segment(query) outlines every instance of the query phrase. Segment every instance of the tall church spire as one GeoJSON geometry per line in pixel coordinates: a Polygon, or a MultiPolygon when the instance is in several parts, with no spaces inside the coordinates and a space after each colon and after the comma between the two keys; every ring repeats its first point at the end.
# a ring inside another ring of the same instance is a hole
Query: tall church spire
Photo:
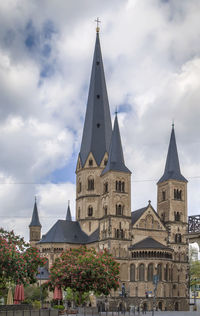
{"type": "Polygon", "coordinates": [[[88,156],[91,151],[96,161],[99,166],[106,152],[108,152],[110,143],[112,130],[110,114],[106,85],[104,73],[103,62],[101,52],[99,36],[99,27],[96,36],[96,41],[94,53],[92,69],[86,113],[84,126],[81,147],[80,152],[80,156],[82,167],[84,165],[88,156]]]}
{"type": "Polygon", "coordinates": [[[116,113],[114,124],[114,128],[112,134],[111,142],[110,147],[108,161],[106,166],[102,173],[103,174],[111,170],[125,172],[131,173],[129,169],[125,166],[123,151],[122,147],[120,134],[117,115],[116,113]]]}
{"type": "Polygon", "coordinates": [[[40,220],[39,222],[39,217],[37,207],[37,202],[35,197],[34,209],[33,210],[31,222],[29,226],[29,227],[34,226],[40,226],[41,228],[40,220]]]}
{"type": "Polygon", "coordinates": [[[172,128],[170,140],[167,157],[164,173],[163,175],[158,182],[159,183],[172,179],[180,181],[187,182],[186,178],[182,176],[180,169],[178,154],[176,143],[175,133],[174,128],[174,124],[172,124],[172,128]]]}

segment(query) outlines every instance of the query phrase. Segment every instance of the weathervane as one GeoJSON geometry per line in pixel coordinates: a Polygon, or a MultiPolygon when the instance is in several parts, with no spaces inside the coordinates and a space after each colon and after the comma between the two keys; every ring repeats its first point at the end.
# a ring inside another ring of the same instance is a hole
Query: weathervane
{"type": "Polygon", "coordinates": [[[94,21],[97,23],[96,32],[98,33],[100,29],[99,26],[99,25],[101,22],[98,16],[97,19],[94,21]]]}

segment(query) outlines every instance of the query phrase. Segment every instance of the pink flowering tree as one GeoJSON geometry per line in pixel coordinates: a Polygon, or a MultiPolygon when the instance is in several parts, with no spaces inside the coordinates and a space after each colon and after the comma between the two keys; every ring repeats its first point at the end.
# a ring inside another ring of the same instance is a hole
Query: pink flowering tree
{"type": "Polygon", "coordinates": [[[119,286],[119,264],[114,260],[112,256],[109,252],[105,250],[101,252],[96,252],[94,248],[79,247],[81,248],[68,250],[62,253],[61,256],[56,259],[50,271],[50,277],[49,286],[51,287],[60,286],[64,288],[71,288],[74,293],[79,295],[79,304],[81,304],[83,294],[91,291],[97,294],[101,294],[108,295],[112,289],[116,290],[119,286]]]}
{"type": "Polygon", "coordinates": [[[41,258],[37,249],[32,247],[27,243],[19,236],[15,235],[13,231],[9,232],[0,227],[0,283],[2,287],[6,287],[6,282],[11,282],[17,284],[21,283],[25,285],[36,282],[36,275],[39,267],[44,266],[46,262],[46,258],[41,258]]]}

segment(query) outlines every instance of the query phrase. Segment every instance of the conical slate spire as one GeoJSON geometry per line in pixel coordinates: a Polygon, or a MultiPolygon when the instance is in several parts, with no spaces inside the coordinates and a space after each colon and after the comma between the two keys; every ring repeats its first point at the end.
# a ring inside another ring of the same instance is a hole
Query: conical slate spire
{"type": "Polygon", "coordinates": [[[38,226],[42,227],[41,226],[39,219],[37,207],[37,202],[35,198],[35,200],[34,207],[32,217],[31,222],[29,226],[29,227],[34,226],[38,226]]]}
{"type": "Polygon", "coordinates": [[[107,164],[105,168],[102,173],[103,174],[111,170],[116,171],[126,172],[131,173],[129,169],[125,166],[123,151],[122,147],[120,134],[117,115],[116,113],[114,124],[114,128],[112,134],[111,142],[109,151],[109,155],[107,164]]]}
{"type": "Polygon", "coordinates": [[[71,212],[70,208],[70,204],[68,203],[67,213],[66,218],[67,221],[72,221],[71,212]]]}
{"type": "Polygon", "coordinates": [[[108,152],[111,138],[112,130],[110,114],[106,85],[102,58],[99,37],[99,32],[97,32],[96,37],[96,41],[94,53],[92,69],[86,113],[84,126],[81,146],[80,153],[80,158],[83,167],[88,156],[91,151],[97,163],[99,166],[106,152],[108,152]]]}
{"type": "Polygon", "coordinates": [[[172,128],[170,140],[167,157],[164,173],[163,175],[158,182],[159,183],[172,179],[180,181],[187,182],[186,178],[182,176],[180,169],[178,154],[176,143],[175,133],[174,129],[174,125],[173,123],[172,128]]]}

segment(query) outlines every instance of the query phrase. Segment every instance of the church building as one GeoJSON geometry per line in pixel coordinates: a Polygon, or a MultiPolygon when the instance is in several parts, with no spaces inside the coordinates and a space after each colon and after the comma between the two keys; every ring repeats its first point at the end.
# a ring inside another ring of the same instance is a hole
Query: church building
{"type": "Polygon", "coordinates": [[[171,134],[164,172],[157,184],[157,212],[152,206],[150,201],[140,209],[132,211],[131,204],[131,172],[125,164],[117,114],[115,115],[114,126],[112,127],[99,35],[99,28],[97,28],[94,53],[87,106],[80,150],[77,160],[76,171],[76,220],[72,221],[70,206],[67,210],[66,219],[57,221],[41,238],[41,229],[36,200],[31,221],[29,226],[30,232],[30,243],[38,248],[41,254],[47,257],[49,268],[63,250],[82,246],[93,247],[97,250],[107,249],[120,264],[120,288],[116,291],[112,291],[108,299],[110,307],[115,306],[121,307],[123,303],[127,308],[131,305],[152,309],[154,290],[156,295],[156,307],[161,310],[188,310],[188,241],[186,237],[187,231],[187,181],[181,173],[177,149],[174,126],[172,126],[171,134]],[[122,284],[125,288],[125,298],[121,294],[122,284]]]}

